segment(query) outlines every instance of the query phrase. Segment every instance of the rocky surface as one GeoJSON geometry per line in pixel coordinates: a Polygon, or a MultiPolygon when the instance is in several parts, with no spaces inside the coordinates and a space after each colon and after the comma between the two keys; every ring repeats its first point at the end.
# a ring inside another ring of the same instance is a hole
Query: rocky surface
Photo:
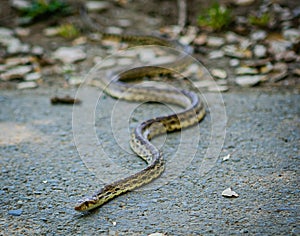
{"type": "MultiPolygon", "coordinates": [[[[1,174],[0,190],[2,205],[0,212],[0,228],[3,235],[21,234],[25,235],[40,234],[56,234],[71,235],[75,234],[146,235],[157,232],[172,235],[230,234],[299,235],[300,230],[297,218],[299,217],[299,116],[299,95],[283,92],[269,92],[257,90],[227,93],[223,95],[227,115],[226,136],[222,151],[216,156],[211,169],[207,174],[201,175],[199,171],[204,162],[207,149],[210,145],[211,125],[210,114],[200,125],[201,133],[196,155],[186,169],[173,180],[157,189],[134,191],[119,197],[90,214],[82,214],[73,210],[74,205],[82,196],[90,194],[102,186],[102,182],[84,164],[76,149],[72,133],[72,107],[64,106],[51,106],[49,98],[56,94],[74,94],[76,90],[62,89],[40,89],[36,92],[28,91],[3,91],[0,96],[1,110],[0,116],[1,122],[0,146],[1,174]],[[224,198],[221,192],[230,187],[240,197],[236,198],[224,198]],[[223,158],[229,154],[231,158],[223,158]]],[[[138,158],[126,152],[116,143],[116,139],[121,139],[127,151],[129,138],[127,133],[114,136],[110,128],[111,124],[110,112],[115,101],[109,97],[102,97],[99,101],[102,109],[96,122],[99,137],[106,152],[111,154],[112,161],[134,171],[143,167],[144,163],[138,158]]],[[[162,149],[166,158],[170,158],[177,148],[179,133],[169,134],[166,143],[162,149]]],[[[134,115],[142,120],[152,115],[165,112],[156,104],[150,109],[148,105],[134,115]]],[[[221,105],[213,100],[211,94],[205,92],[204,97],[217,106],[221,105]]],[[[99,91],[89,87],[89,95],[97,97],[99,91]]],[[[98,156],[94,145],[89,145],[90,152],[98,156]]],[[[82,99],[82,107],[88,106],[87,101],[82,99]]],[[[118,117],[127,117],[127,110],[123,109],[124,115],[118,117]]],[[[95,167],[100,168],[101,163],[95,163],[95,167]]]]}

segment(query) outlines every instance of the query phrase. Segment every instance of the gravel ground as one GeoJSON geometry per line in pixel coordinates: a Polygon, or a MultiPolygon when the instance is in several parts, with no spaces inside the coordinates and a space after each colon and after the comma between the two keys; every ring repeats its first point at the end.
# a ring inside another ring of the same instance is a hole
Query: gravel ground
{"type": "MultiPolygon", "coordinates": [[[[157,232],[173,235],[236,235],[240,234],[259,235],[300,235],[299,217],[299,94],[288,91],[265,91],[255,88],[242,92],[234,91],[222,95],[227,113],[226,138],[221,153],[212,160],[213,166],[207,174],[199,174],[207,149],[210,145],[212,112],[210,112],[200,126],[201,133],[196,154],[182,173],[177,173],[178,177],[163,185],[159,188],[128,193],[113,200],[99,209],[88,214],[78,213],[72,209],[77,200],[102,186],[102,181],[86,167],[75,146],[72,130],[72,106],[52,106],[49,101],[50,97],[57,94],[75,94],[76,90],[67,90],[50,88],[27,91],[1,91],[0,128],[0,150],[1,172],[0,192],[1,196],[0,225],[0,235],[146,235],[157,232]],[[239,194],[239,198],[223,198],[221,192],[230,187],[239,194]],[[229,154],[230,158],[224,162],[221,158],[229,154]]],[[[115,155],[121,159],[120,164],[133,171],[142,167],[143,162],[122,150],[123,143],[116,145],[118,140],[111,139],[112,132],[108,113],[114,100],[105,96],[100,98],[101,105],[96,122],[96,131],[106,153],[112,155],[114,162],[119,162],[115,155]]],[[[151,103],[149,108],[139,107],[135,111],[136,118],[132,120],[133,125],[149,115],[166,108],[151,103]]],[[[175,133],[168,136],[162,149],[164,153],[169,154],[176,150],[179,134],[175,133]]],[[[127,144],[128,138],[125,131],[122,141],[127,144]]],[[[204,94],[209,104],[210,94],[204,94]]],[[[102,163],[94,163],[95,168],[100,167],[102,163]]],[[[89,88],[91,94],[96,93],[95,89],[89,88]]],[[[91,152],[96,150],[91,144],[91,152]]],[[[87,102],[83,99],[82,108],[87,102]]],[[[198,132],[198,128],[192,128],[198,132]]]]}

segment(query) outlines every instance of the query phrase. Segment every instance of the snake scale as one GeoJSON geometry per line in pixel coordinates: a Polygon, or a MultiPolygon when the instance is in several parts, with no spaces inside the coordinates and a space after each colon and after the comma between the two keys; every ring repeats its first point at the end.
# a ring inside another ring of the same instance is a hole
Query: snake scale
{"type": "MultiPolygon", "coordinates": [[[[113,75],[107,80],[101,78],[97,84],[109,95],[116,98],[131,101],[146,101],[168,103],[174,104],[184,108],[182,112],[150,119],[139,124],[132,133],[130,144],[132,150],[148,164],[144,169],[134,174],[106,185],[90,197],[82,198],[74,208],[78,211],[88,211],[98,207],[115,197],[146,184],[159,177],[163,172],[165,167],[163,158],[161,152],[149,141],[154,137],[166,132],[173,132],[193,125],[201,121],[205,115],[205,108],[203,104],[196,93],[184,89],[162,88],[151,86],[145,87],[137,85],[133,86],[125,82],[128,80],[142,78],[145,76],[150,76],[166,74],[171,74],[177,71],[177,66],[184,66],[187,61],[187,57],[183,56],[177,60],[166,65],[146,66],[138,67],[113,75]]],[[[174,47],[173,43],[161,38],[150,36],[116,35],[102,33],[102,38],[116,38],[123,41],[137,41],[138,44],[155,45],[174,47]]],[[[82,11],[83,19],[90,25],[91,21],[87,16],[86,12],[82,11]]]]}

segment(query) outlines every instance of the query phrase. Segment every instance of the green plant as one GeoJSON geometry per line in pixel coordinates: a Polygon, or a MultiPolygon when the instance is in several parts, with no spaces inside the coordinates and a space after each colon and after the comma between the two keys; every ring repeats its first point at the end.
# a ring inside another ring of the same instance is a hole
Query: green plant
{"type": "Polygon", "coordinates": [[[24,16],[29,18],[33,20],[37,18],[39,18],[43,16],[48,15],[54,14],[63,13],[67,12],[67,4],[59,0],[34,0],[31,5],[30,7],[26,8],[23,9],[22,12],[24,16]]]}
{"type": "Polygon", "coordinates": [[[204,10],[203,13],[198,16],[198,23],[200,27],[209,28],[218,31],[225,28],[226,27],[232,22],[232,17],[230,9],[226,8],[225,6],[221,6],[220,4],[216,2],[210,7],[204,10]]]}
{"type": "Polygon", "coordinates": [[[79,31],[78,30],[73,24],[68,23],[60,25],[57,29],[58,29],[58,35],[59,35],[65,38],[69,38],[68,39],[77,37],[79,35],[79,31]]]}
{"type": "Polygon", "coordinates": [[[250,15],[248,16],[248,20],[250,24],[262,27],[267,27],[271,19],[271,17],[269,13],[263,13],[263,14],[256,16],[258,15],[250,15]]]}

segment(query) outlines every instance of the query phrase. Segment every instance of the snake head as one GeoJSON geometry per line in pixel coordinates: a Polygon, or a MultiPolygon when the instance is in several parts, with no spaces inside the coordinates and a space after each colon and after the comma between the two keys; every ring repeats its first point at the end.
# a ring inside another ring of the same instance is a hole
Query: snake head
{"type": "Polygon", "coordinates": [[[87,198],[82,199],[75,205],[74,209],[77,211],[87,211],[91,210],[96,207],[96,205],[97,199],[93,197],[91,198],[87,197],[87,198]]]}

